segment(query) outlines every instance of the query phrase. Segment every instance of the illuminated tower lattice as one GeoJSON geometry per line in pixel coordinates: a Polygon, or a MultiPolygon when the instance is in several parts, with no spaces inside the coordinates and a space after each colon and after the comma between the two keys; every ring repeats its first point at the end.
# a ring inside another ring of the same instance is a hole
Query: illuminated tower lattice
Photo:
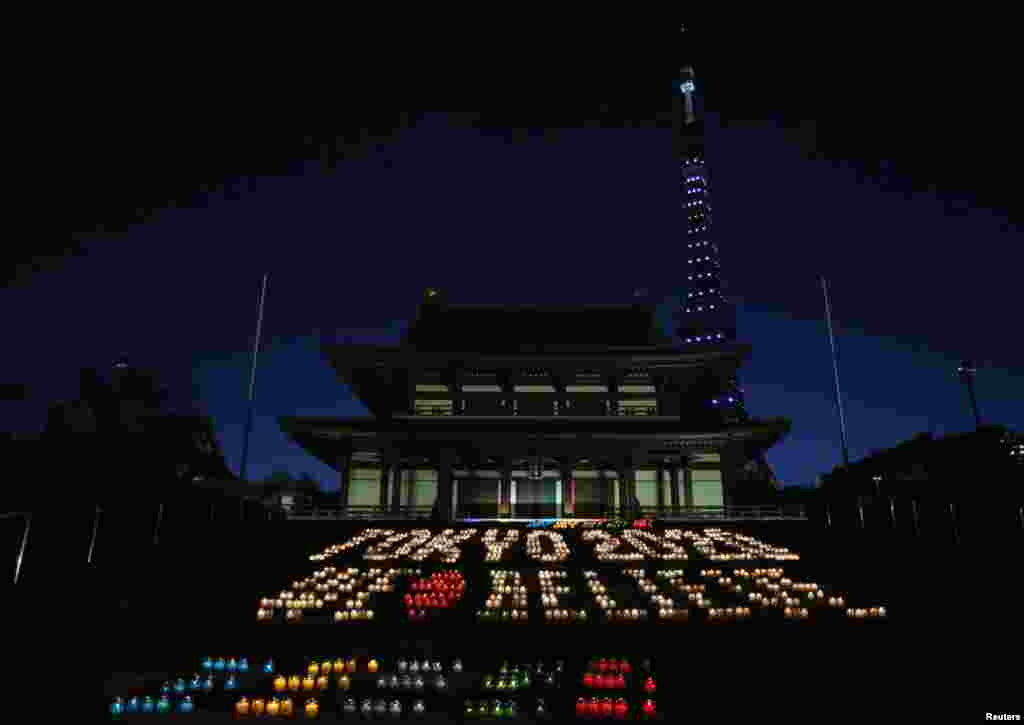
{"type": "MultiPolygon", "coordinates": [[[[678,342],[685,346],[706,346],[734,342],[736,338],[736,314],[734,302],[724,294],[719,249],[713,238],[712,212],[709,171],[705,158],[705,130],[698,78],[691,64],[680,68],[679,95],[682,104],[678,133],[681,203],[686,219],[686,262],[685,273],[688,290],[679,311],[678,342]]],[[[737,380],[733,379],[712,401],[713,405],[734,411],[730,418],[747,419],[742,392],[737,380]]]]}

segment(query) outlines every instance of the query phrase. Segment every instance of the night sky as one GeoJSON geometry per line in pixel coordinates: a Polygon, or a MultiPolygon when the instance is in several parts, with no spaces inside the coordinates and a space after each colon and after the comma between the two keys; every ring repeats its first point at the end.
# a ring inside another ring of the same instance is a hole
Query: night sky
{"type": "MultiPolygon", "coordinates": [[[[312,474],[332,489],[337,475],[285,439],[275,422],[278,415],[365,415],[317,351],[321,341],[397,344],[426,286],[444,287],[452,303],[627,303],[638,286],[658,299],[685,295],[685,233],[670,128],[565,128],[556,132],[497,133],[437,112],[327,170],[318,160],[291,165],[287,174],[243,176],[227,190],[194,196],[191,208],[162,209],[124,234],[75,235],[80,252],[30,272],[0,292],[0,314],[7,342],[0,381],[27,383],[31,400],[2,404],[2,429],[40,431],[49,401],[76,396],[79,366],[107,368],[119,353],[157,370],[179,398],[197,395],[214,419],[228,464],[238,471],[261,274],[270,273],[249,472],[256,479],[279,467],[312,474]]],[[[952,373],[962,356],[977,359],[979,404],[984,420],[1024,430],[1024,354],[1019,343],[1022,242],[1019,209],[982,155],[998,155],[1005,123],[978,137],[985,108],[976,102],[952,143],[931,108],[894,81],[888,89],[889,119],[852,123],[855,104],[836,92],[814,105],[758,115],[719,112],[711,89],[707,154],[712,180],[715,237],[722,250],[726,290],[740,299],[738,337],[754,346],[741,378],[752,416],[789,416],[794,432],[768,455],[786,485],[806,485],[841,462],[831,363],[818,274],[828,276],[852,459],[895,444],[925,430],[944,435],[974,427],[966,393],[952,373]]]]}

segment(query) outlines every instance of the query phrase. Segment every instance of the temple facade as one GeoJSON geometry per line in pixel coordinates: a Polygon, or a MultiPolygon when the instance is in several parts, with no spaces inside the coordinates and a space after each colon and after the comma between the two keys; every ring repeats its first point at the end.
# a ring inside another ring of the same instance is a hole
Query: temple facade
{"type": "Polygon", "coordinates": [[[751,346],[723,340],[681,346],[658,330],[655,305],[644,300],[632,304],[592,306],[490,306],[449,304],[439,290],[426,290],[417,318],[398,346],[330,345],[322,350],[342,380],[373,414],[362,418],[281,418],[281,427],[294,441],[340,473],[340,505],[398,511],[412,507],[430,507],[441,520],[474,517],[604,516],[656,507],[680,510],[729,506],[746,479],[745,471],[790,429],[786,419],[752,420],[729,402],[739,366],[749,357],[751,346]]]}

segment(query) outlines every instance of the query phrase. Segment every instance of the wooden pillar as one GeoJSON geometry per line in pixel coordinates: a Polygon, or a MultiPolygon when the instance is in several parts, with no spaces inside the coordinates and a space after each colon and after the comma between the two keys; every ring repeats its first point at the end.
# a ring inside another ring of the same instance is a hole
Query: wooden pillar
{"type": "Polygon", "coordinates": [[[571,461],[560,461],[561,475],[561,479],[560,483],[561,491],[562,510],[558,512],[558,516],[570,516],[574,514],[572,503],[570,497],[570,483],[572,476],[572,470],[571,461]]]}
{"type": "Polygon", "coordinates": [[[450,522],[453,516],[452,507],[453,483],[452,467],[454,455],[452,450],[446,448],[440,450],[440,459],[438,469],[438,488],[436,505],[442,522],[450,522]]]}
{"type": "Polygon", "coordinates": [[[673,508],[678,508],[680,504],[679,475],[679,464],[673,464],[670,469],[670,486],[671,504],[673,508]]]}
{"type": "Polygon", "coordinates": [[[693,507],[694,503],[692,479],[692,472],[690,466],[686,465],[683,470],[684,478],[683,484],[684,486],[684,505],[687,507],[693,507]]]}
{"type": "Polygon", "coordinates": [[[608,479],[605,474],[604,465],[599,463],[597,467],[597,479],[599,483],[599,490],[604,492],[605,499],[602,513],[611,513],[614,509],[614,494],[613,489],[608,479]]]}
{"type": "Polygon", "coordinates": [[[630,515],[634,515],[638,513],[638,501],[636,495],[635,469],[630,459],[617,464],[617,468],[620,482],[619,486],[620,492],[620,508],[626,513],[630,515]]]}
{"type": "Polygon", "coordinates": [[[656,467],[657,484],[656,497],[657,506],[661,509],[665,506],[664,493],[664,482],[665,466],[659,462],[656,467]]]}
{"type": "Polygon", "coordinates": [[[511,505],[511,486],[513,465],[511,457],[507,456],[502,458],[501,476],[499,479],[499,515],[510,516],[512,512],[511,505]]]}
{"type": "Polygon", "coordinates": [[[352,458],[350,454],[339,459],[340,475],[338,497],[339,505],[344,507],[348,505],[351,480],[352,458]]]}
{"type": "Polygon", "coordinates": [[[740,472],[745,461],[744,452],[737,444],[726,444],[720,452],[720,465],[723,494],[723,504],[727,507],[732,506],[737,494],[737,490],[740,480],[740,472]]]}
{"type": "Polygon", "coordinates": [[[393,513],[398,514],[401,509],[402,479],[403,469],[400,458],[396,458],[393,463],[393,469],[392,503],[391,508],[393,513]]]}
{"type": "Polygon", "coordinates": [[[390,489],[390,480],[393,469],[393,464],[390,451],[382,451],[381,458],[381,476],[379,504],[382,510],[387,510],[388,500],[388,496],[390,489]]]}

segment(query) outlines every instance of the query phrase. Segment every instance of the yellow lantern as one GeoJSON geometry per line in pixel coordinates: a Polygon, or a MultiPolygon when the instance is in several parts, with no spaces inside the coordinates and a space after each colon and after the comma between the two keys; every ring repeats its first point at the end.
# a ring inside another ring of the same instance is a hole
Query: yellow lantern
{"type": "Polygon", "coordinates": [[[376,659],[372,659],[367,663],[367,668],[370,673],[375,673],[379,670],[379,665],[376,659]]]}
{"type": "Polygon", "coordinates": [[[286,678],[282,675],[278,675],[273,682],[273,687],[274,691],[279,693],[284,692],[287,688],[287,682],[286,678]]]}
{"type": "Polygon", "coordinates": [[[275,697],[267,704],[266,709],[267,714],[272,717],[277,716],[280,712],[280,704],[279,700],[275,697]]]}
{"type": "Polygon", "coordinates": [[[347,662],[346,667],[346,671],[351,674],[356,672],[357,668],[357,660],[354,658],[350,658],[347,662]]]}
{"type": "Polygon", "coordinates": [[[294,692],[299,690],[301,685],[301,680],[298,675],[294,675],[289,678],[288,683],[289,688],[294,692]]]}
{"type": "Polygon", "coordinates": [[[294,713],[294,707],[293,702],[290,697],[285,697],[280,704],[280,712],[281,716],[286,717],[291,717],[294,713]]]}
{"type": "Polygon", "coordinates": [[[332,670],[332,665],[330,661],[324,661],[320,666],[320,673],[324,675],[330,674],[332,670]]]}
{"type": "Polygon", "coordinates": [[[307,718],[312,719],[317,718],[319,713],[319,705],[316,699],[309,699],[305,705],[305,714],[307,718]]]}
{"type": "Polygon", "coordinates": [[[338,674],[343,673],[345,669],[345,663],[341,658],[337,658],[333,665],[333,671],[338,674]]]}
{"type": "Polygon", "coordinates": [[[339,688],[343,690],[348,690],[351,685],[351,680],[347,674],[343,674],[338,677],[337,683],[339,688]]]}
{"type": "Polygon", "coordinates": [[[263,698],[257,698],[252,700],[251,705],[251,710],[254,715],[262,715],[265,710],[265,704],[263,698]]]}
{"type": "Polygon", "coordinates": [[[317,678],[316,684],[318,690],[323,691],[327,690],[329,686],[329,679],[326,675],[322,675],[317,678]]]}
{"type": "Polygon", "coordinates": [[[302,689],[305,691],[311,691],[316,687],[316,683],[315,677],[311,675],[307,675],[302,681],[302,689]]]}
{"type": "Polygon", "coordinates": [[[250,707],[249,702],[247,698],[243,696],[235,705],[235,712],[240,716],[245,716],[249,713],[250,707]]]}
{"type": "Polygon", "coordinates": [[[318,674],[320,668],[318,663],[314,661],[309,665],[307,669],[307,674],[314,675],[318,674]]]}

